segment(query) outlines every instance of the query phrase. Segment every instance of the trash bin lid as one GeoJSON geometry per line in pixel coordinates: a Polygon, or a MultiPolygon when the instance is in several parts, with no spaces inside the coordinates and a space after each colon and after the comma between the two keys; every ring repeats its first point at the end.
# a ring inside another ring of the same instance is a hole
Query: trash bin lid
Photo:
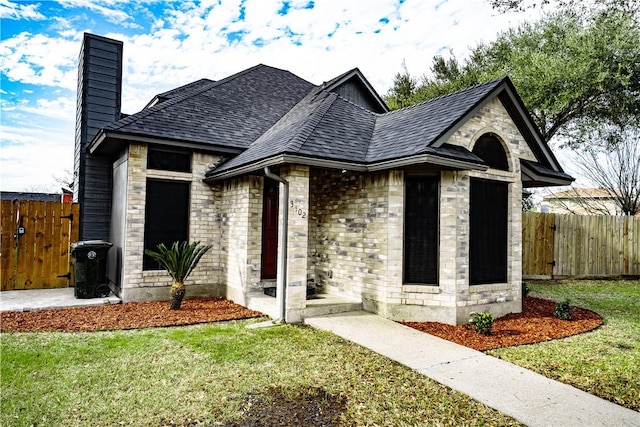
{"type": "Polygon", "coordinates": [[[109,248],[114,244],[101,240],[89,240],[85,241],[80,241],[71,243],[71,249],[80,249],[85,248],[83,249],[98,248],[109,248]]]}

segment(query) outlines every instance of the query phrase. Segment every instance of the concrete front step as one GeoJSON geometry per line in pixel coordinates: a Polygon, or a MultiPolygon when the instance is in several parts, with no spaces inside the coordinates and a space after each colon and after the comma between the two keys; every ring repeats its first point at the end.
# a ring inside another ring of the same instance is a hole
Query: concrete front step
{"type": "MultiPolygon", "coordinates": [[[[362,302],[344,297],[324,294],[320,294],[311,299],[306,301],[306,307],[304,311],[303,318],[312,317],[363,310],[362,302]]],[[[277,307],[277,299],[260,292],[256,292],[247,294],[247,308],[261,312],[274,319],[278,319],[279,315],[277,307]]]]}
{"type": "Polygon", "coordinates": [[[306,318],[321,316],[332,314],[346,313],[346,312],[363,310],[363,306],[362,302],[345,298],[339,296],[327,295],[318,295],[315,299],[307,300],[307,304],[303,317],[306,318]]]}

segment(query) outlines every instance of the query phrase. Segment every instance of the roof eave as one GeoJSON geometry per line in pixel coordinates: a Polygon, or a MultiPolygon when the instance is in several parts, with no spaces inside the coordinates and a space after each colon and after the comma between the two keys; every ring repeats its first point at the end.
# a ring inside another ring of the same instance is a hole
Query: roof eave
{"type": "Polygon", "coordinates": [[[153,137],[140,135],[100,130],[98,134],[89,146],[88,150],[90,154],[112,154],[119,151],[127,144],[133,142],[159,145],[168,147],[185,149],[224,154],[240,154],[244,149],[239,148],[187,141],[153,137]]]}
{"type": "Polygon", "coordinates": [[[525,164],[521,162],[521,170],[523,186],[527,188],[537,187],[558,186],[565,186],[570,185],[575,179],[567,175],[567,178],[559,177],[552,177],[543,175],[536,172],[525,164]]]}
{"type": "Polygon", "coordinates": [[[319,167],[333,169],[342,169],[360,172],[371,172],[389,169],[401,168],[418,164],[431,164],[441,166],[446,168],[462,170],[473,170],[484,171],[488,169],[486,165],[460,160],[425,154],[408,157],[365,164],[345,161],[323,159],[319,158],[285,154],[281,154],[257,162],[242,166],[218,173],[213,172],[211,176],[203,178],[205,183],[211,183],[238,176],[253,173],[261,170],[266,166],[273,166],[285,164],[298,164],[315,167],[319,167]]]}

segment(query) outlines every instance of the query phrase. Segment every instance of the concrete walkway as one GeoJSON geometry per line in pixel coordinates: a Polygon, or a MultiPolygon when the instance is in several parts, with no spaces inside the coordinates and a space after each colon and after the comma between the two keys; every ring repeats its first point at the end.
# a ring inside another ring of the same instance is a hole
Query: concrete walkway
{"type": "Polygon", "coordinates": [[[98,306],[108,304],[118,304],[122,302],[119,298],[112,294],[105,298],[80,299],[76,299],[74,295],[74,288],[69,287],[65,288],[43,289],[5,291],[0,292],[0,312],[5,311],[33,311],[47,309],[55,309],[75,307],[98,306]]]}
{"type": "Polygon", "coordinates": [[[630,426],[640,427],[640,413],[633,411],[515,365],[445,340],[418,331],[370,313],[359,311],[309,318],[305,319],[305,323],[318,329],[326,330],[416,370],[440,383],[459,391],[529,426],[630,426]]]}

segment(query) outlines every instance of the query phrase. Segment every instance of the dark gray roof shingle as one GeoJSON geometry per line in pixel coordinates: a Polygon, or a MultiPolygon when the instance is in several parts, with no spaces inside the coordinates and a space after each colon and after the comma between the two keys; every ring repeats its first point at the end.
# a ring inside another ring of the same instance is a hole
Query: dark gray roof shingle
{"type": "Polygon", "coordinates": [[[505,78],[501,78],[444,96],[398,110],[392,111],[378,117],[366,160],[369,163],[431,152],[430,146],[449,130],[468,112],[472,110],[492,91],[503,82],[505,78]]]}
{"type": "Polygon", "coordinates": [[[312,92],[246,150],[238,156],[210,171],[207,175],[214,175],[276,156],[288,154],[360,164],[364,165],[421,154],[427,154],[479,164],[484,164],[481,159],[464,148],[447,144],[437,147],[431,146],[436,141],[501,83],[504,79],[499,79],[452,94],[399,110],[383,114],[377,114],[360,107],[334,93],[329,93],[321,89],[312,92]]]}
{"type": "Polygon", "coordinates": [[[184,92],[156,105],[106,126],[104,130],[119,133],[186,141],[221,147],[246,148],[300,101],[314,86],[310,83],[288,72],[263,65],[259,65],[219,81],[204,84],[198,89],[184,92]]]}

